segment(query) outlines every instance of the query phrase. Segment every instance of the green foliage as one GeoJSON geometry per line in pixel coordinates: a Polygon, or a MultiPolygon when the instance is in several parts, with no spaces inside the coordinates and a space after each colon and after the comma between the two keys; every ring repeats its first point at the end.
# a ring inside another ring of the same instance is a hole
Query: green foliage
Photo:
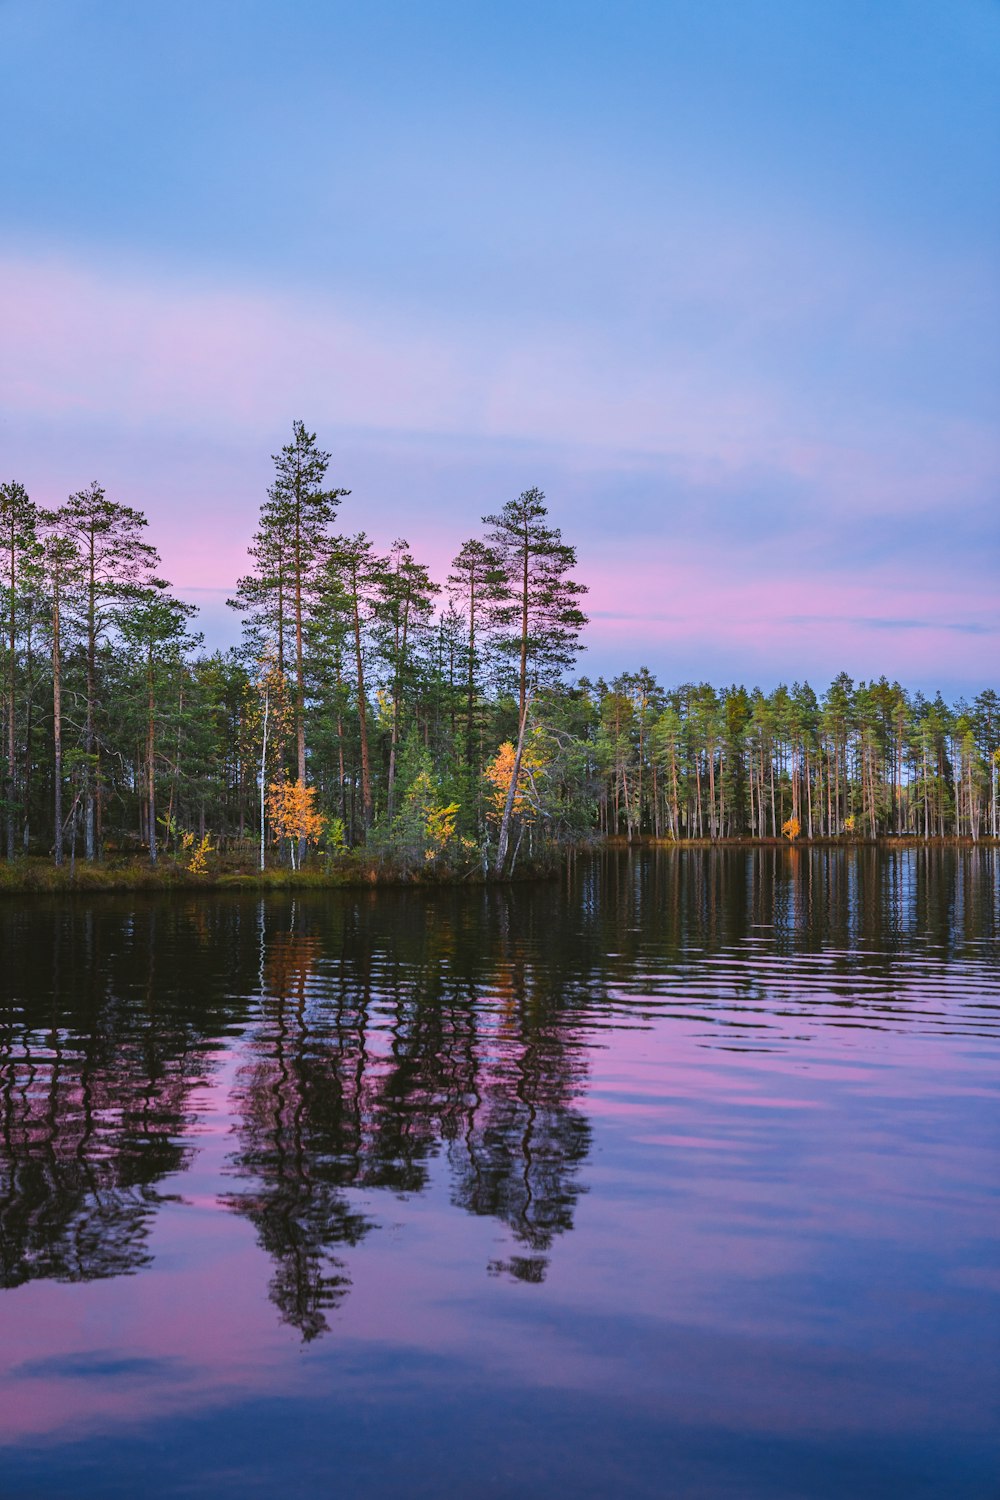
{"type": "Polygon", "coordinates": [[[38,512],[20,484],[0,484],[0,853],[38,875],[30,859],[61,854],[81,880],[82,865],[169,857],[162,879],[187,878],[193,849],[205,849],[203,879],[256,879],[261,848],[304,867],[265,878],[475,878],[494,858],[522,866],[561,844],[592,836],[675,839],[774,838],[794,822],[801,838],[1000,836],[1000,696],[990,688],[956,705],[910,693],[887,677],[858,683],[842,673],[821,693],[805,681],[763,690],[689,682],[664,688],[644,666],[606,681],[564,680],[580,646],[584,586],[574,579],[575,553],[550,523],[543,494],[531,488],[485,519],[485,535],[465,540],[451,563],[446,596],[403,539],[382,555],[367,534],[333,531],[346,491],[326,486],[328,456],[299,421],[279,454],[234,600],[248,627],[241,650],[206,654],[187,606],[156,575],[158,559],[141,513],[90,485],[53,512],[38,512]],[[277,820],[266,816],[269,786],[301,783],[323,831],[319,843],[286,835],[279,851],[277,820]],[[518,793],[505,807],[522,720],[526,726],[518,793]]]}
{"type": "Polygon", "coordinates": [[[428,866],[459,868],[467,865],[477,852],[475,844],[461,835],[458,826],[459,803],[447,797],[431,769],[429,756],[415,749],[411,741],[406,759],[406,776],[401,778],[402,793],[397,809],[391,817],[387,814],[374,828],[370,847],[405,868],[428,866]]]}

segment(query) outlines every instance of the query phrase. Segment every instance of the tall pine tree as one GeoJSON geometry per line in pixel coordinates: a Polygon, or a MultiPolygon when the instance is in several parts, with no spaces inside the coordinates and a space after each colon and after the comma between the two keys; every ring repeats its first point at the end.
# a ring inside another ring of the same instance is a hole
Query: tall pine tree
{"type": "Polygon", "coordinates": [[[16,722],[18,663],[17,656],[18,622],[25,579],[37,552],[35,507],[23,486],[15,481],[0,485],[0,573],[4,594],[4,701],[6,721],[6,772],[4,801],[6,805],[6,847],[8,860],[13,858],[18,804],[17,771],[17,737],[16,722]]]}
{"type": "Polygon", "coordinates": [[[546,525],[547,509],[543,492],[533,487],[505,505],[500,514],[484,516],[484,523],[491,528],[486,541],[496,556],[505,581],[504,596],[491,606],[490,618],[497,632],[497,646],[515,666],[519,707],[519,725],[523,722],[529,690],[554,680],[570,665],[581,648],[578,638],[588,619],[576,603],[588,590],[569,576],[576,563],[575,549],[562,541],[560,529],[546,525]]]}
{"type": "Polygon", "coordinates": [[[93,482],[88,489],[74,493],[54,517],[57,532],[72,543],[81,559],[75,588],[65,601],[80,620],[85,640],[86,664],[85,716],[83,740],[84,768],[84,831],[86,859],[95,859],[99,833],[100,765],[98,647],[106,632],[129,602],[156,583],[154,572],[160,561],[156,549],[142,538],[147,519],[140,511],[107,499],[104,489],[93,482]]]}
{"type": "Polygon", "coordinates": [[[341,498],[350,493],[347,489],[323,488],[331,455],[318,448],[315,434],[308,433],[302,420],[293,422],[292,441],[273,457],[276,474],[260,513],[260,525],[249,550],[256,570],[240,580],[230,605],[245,612],[259,652],[263,636],[276,647],[279,669],[285,671],[291,655],[295,682],[294,705],[297,779],[306,782],[306,734],[305,640],[309,614],[314,604],[331,525],[341,498]]]}
{"type": "Polygon", "coordinates": [[[499,875],[505,868],[511,818],[524,747],[530,691],[556,679],[571,664],[581,647],[577,637],[587,621],[577,602],[588,590],[568,575],[576,563],[575,549],[562,541],[560,529],[548,526],[544,493],[534,487],[508,503],[499,514],[483,517],[490,529],[487,541],[496,554],[505,580],[505,595],[490,609],[499,648],[515,664],[519,705],[517,750],[500,827],[495,868],[499,875]]]}

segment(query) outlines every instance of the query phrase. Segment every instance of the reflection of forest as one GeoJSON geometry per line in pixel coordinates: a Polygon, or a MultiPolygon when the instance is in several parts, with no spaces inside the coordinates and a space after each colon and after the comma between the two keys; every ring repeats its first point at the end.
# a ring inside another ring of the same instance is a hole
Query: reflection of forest
{"type": "Polygon", "coordinates": [[[158,1201],[156,1183],[183,1166],[190,1152],[183,1139],[191,1118],[190,1095],[209,1067],[205,1036],[213,1010],[170,969],[179,946],[189,956],[214,936],[178,909],[149,904],[144,909],[66,912],[35,906],[4,912],[0,1006],[0,1285],[10,1287],[31,1279],[85,1280],[131,1272],[146,1264],[149,1226],[158,1201]]]}
{"type": "Polygon", "coordinates": [[[572,1103],[583,1082],[582,1049],[559,1014],[558,992],[532,973],[512,936],[501,896],[500,946],[482,942],[498,904],[490,901],[471,928],[428,905],[404,907],[389,933],[376,906],[358,902],[337,926],[336,940],[321,944],[309,910],[294,910],[284,931],[262,935],[263,996],[258,1017],[249,1029],[234,1103],[239,1143],[232,1170],[251,1185],[230,1197],[232,1208],[249,1216],[277,1267],[270,1292],[283,1317],[309,1338],[320,1332],[349,1284],[336,1247],[356,1244],[371,1222],[349,1207],[346,1188],[417,1193],[427,1184],[432,1158],[447,1157],[456,1206],[505,1222],[524,1251],[503,1268],[531,1280],[540,1280],[554,1235],[571,1227],[579,1167],[588,1150],[589,1125],[572,1103]]]}
{"type": "Polygon", "coordinates": [[[591,986],[615,987],[621,993],[655,987],[656,976],[697,960],[744,948],[749,938],[765,942],[776,957],[807,953],[830,954],[830,982],[850,1001],[859,964],[892,984],[891,955],[921,946],[941,958],[996,935],[994,914],[1000,904],[1000,850],[924,846],[914,842],[912,847],[761,847],[647,848],[629,853],[616,850],[574,860],[572,880],[577,941],[565,953],[572,972],[586,973],[591,986]]]}
{"type": "Polygon", "coordinates": [[[296,900],[105,901],[72,907],[19,903],[0,909],[0,1286],[40,1277],[75,1280],[132,1272],[148,1262],[148,1236],[165,1179],[183,1168],[194,1147],[195,1092],[224,1050],[238,1049],[228,1206],[251,1222],[273,1265],[271,1295],[283,1319],[311,1339],[350,1286],[343,1257],[373,1226],[354,1190],[420,1193],[438,1162],[456,1208],[506,1225],[513,1244],[491,1272],[540,1281],[558,1236],[572,1228],[591,1131],[580,1101],[594,1032],[628,1007],[634,1023],[644,1013],[643,995],[708,992],[709,977],[727,1005],[762,983],[753,961],[721,968],[717,958],[731,951],[826,955],[823,984],[856,1008],[858,967],[893,986],[895,952],[928,943],[938,956],[995,934],[999,857],[991,851],[767,849],[607,854],[578,860],[562,885],[425,894],[382,892],[296,900]]]}

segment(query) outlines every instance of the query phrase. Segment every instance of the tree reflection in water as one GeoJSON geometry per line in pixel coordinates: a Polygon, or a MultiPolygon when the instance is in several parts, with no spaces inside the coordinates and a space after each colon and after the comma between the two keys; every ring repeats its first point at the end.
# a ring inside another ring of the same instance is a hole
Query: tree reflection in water
{"type": "Polygon", "coordinates": [[[250,1222],[273,1265],[270,1293],[283,1319],[309,1340],[322,1332],[350,1284],[343,1256],[372,1230],[371,1194],[418,1194],[444,1175],[455,1208],[505,1225],[513,1244],[488,1270],[527,1282],[542,1280],[557,1238],[572,1228],[591,1136],[582,1101],[595,1026],[645,1023],[668,1006],[697,1006],[706,1047],[744,1045],[781,1015],[812,1024],[891,1025],[917,973],[921,1003],[947,982],[948,956],[993,935],[1000,871],[993,851],[684,850],[587,858],[572,867],[565,886],[451,892],[342,894],[303,899],[106,900],[78,905],[17,902],[0,908],[0,1286],[36,1279],[83,1280],[135,1272],[150,1262],[150,1229],[168,1180],[183,1171],[197,1145],[198,1091],[228,1053],[238,1065],[230,1100],[234,1140],[223,1203],[250,1222]]]}
{"type": "Polygon", "coordinates": [[[462,939],[462,927],[425,908],[388,938],[370,904],[362,901],[343,915],[336,941],[323,942],[315,924],[319,912],[295,906],[280,929],[269,933],[267,910],[261,908],[262,993],[258,1015],[244,1038],[245,1056],[232,1101],[239,1144],[231,1170],[249,1186],[228,1195],[229,1207],[249,1218],[276,1267],[269,1292],[282,1317],[308,1340],[318,1335],[350,1285],[338,1247],[357,1245],[373,1222],[350,1205],[346,1189],[418,1193],[427,1186],[431,1161],[443,1154],[450,1168],[454,1205],[504,1222],[527,1253],[490,1266],[527,1281],[541,1281],[553,1237],[572,1227],[578,1171],[590,1144],[587,1120],[572,1104],[583,1083],[582,1050],[557,1019],[556,990],[534,974],[505,920],[500,948],[462,939]]]}
{"type": "Polygon", "coordinates": [[[248,1031],[244,1046],[248,1059],[241,1068],[232,1102],[239,1142],[232,1171],[254,1185],[227,1198],[229,1205],[254,1223],[262,1247],[276,1264],[269,1292],[283,1319],[310,1341],[328,1327],[326,1316],[351,1286],[342,1261],[331,1252],[334,1246],[358,1244],[372,1223],[350,1207],[343,1190],[351,1175],[344,1170],[344,1158],[353,1154],[352,1136],[356,1123],[346,1103],[338,1052],[312,1017],[310,983],[322,948],[317,934],[297,930],[297,910],[293,904],[290,928],[266,938],[265,906],[261,904],[262,992],[259,1017],[248,1031]]]}
{"type": "Polygon", "coordinates": [[[75,920],[45,922],[46,941],[34,941],[41,924],[29,922],[19,935],[7,924],[4,947],[4,992],[0,1021],[0,1286],[11,1287],[36,1278],[81,1281],[135,1272],[147,1264],[150,1224],[161,1198],[155,1184],[184,1167],[192,1148],[184,1141],[194,1117],[190,1096],[209,1070],[203,1032],[191,1015],[178,1010],[159,970],[164,942],[155,905],[125,921],[99,922],[91,909],[75,920]]]}

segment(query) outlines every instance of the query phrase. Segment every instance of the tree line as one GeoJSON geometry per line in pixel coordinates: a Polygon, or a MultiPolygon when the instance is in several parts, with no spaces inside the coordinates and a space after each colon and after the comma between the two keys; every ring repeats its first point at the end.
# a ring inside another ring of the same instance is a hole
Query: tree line
{"type": "Polygon", "coordinates": [[[229,602],[242,618],[242,643],[227,652],[206,652],[191,606],[170,592],[141,511],[109,498],[96,482],[51,511],[37,506],[19,483],[0,484],[0,567],[4,765],[0,844],[9,861],[25,852],[92,861],[120,853],[180,857],[199,870],[220,850],[293,865],[360,846],[403,864],[481,865],[500,874],[543,845],[588,834],[696,838],[909,834],[997,837],[1000,700],[990,689],[955,705],[909,693],[896,682],[837,679],[820,695],[805,683],[771,692],[695,684],[666,689],[645,668],[612,679],[568,681],[586,622],[574,550],[550,522],[543,493],[531,488],[482,521],[482,531],[462,543],[440,584],[402,538],[382,554],[365,532],[344,532],[336,524],[350,491],[327,483],[330,456],[298,421],[279,454],[249,549],[249,566],[229,602]]]}

